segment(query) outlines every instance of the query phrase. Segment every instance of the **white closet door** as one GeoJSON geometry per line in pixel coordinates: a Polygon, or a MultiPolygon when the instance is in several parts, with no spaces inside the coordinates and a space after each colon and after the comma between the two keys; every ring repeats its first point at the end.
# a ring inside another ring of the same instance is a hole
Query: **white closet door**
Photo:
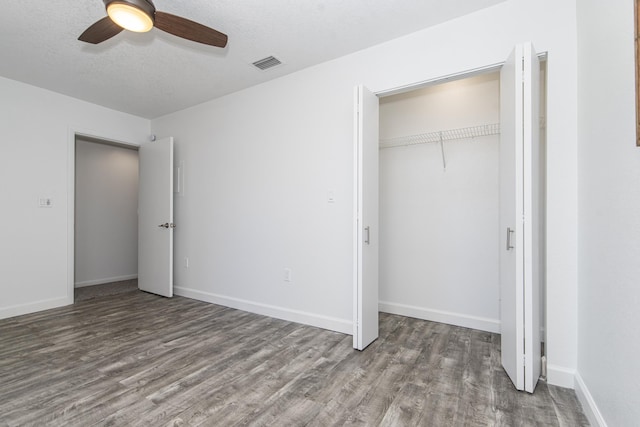
{"type": "Polygon", "coordinates": [[[531,44],[517,45],[501,69],[501,100],[500,183],[500,229],[502,244],[500,252],[501,330],[501,354],[503,367],[518,390],[534,391],[540,372],[540,339],[538,253],[539,195],[539,63],[531,44]]]}
{"type": "Polygon", "coordinates": [[[541,371],[541,344],[540,293],[541,286],[540,265],[540,218],[541,170],[540,137],[540,65],[538,57],[531,44],[524,44],[523,49],[523,101],[524,117],[523,121],[524,155],[523,169],[524,173],[524,276],[524,300],[525,336],[525,390],[533,394],[541,371]]]}
{"type": "Polygon", "coordinates": [[[359,350],[363,350],[378,337],[378,242],[379,238],[378,219],[378,206],[379,190],[378,186],[379,144],[378,130],[379,112],[379,104],[377,96],[361,85],[355,88],[354,137],[355,207],[356,214],[354,240],[355,267],[354,276],[354,324],[353,347],[359,350]]]}

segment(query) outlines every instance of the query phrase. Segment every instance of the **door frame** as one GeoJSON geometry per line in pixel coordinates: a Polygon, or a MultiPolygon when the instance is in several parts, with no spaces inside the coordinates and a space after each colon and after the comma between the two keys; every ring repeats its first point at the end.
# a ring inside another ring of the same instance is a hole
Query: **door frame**
{"type": "Polygon", "coordinates": [[[69,127],[68,132],[68,142],[67,146],[68,150],[67,173],[67,281],[67,304],[74,304],[75,276],[75,199],[76,197],[75,190],[76,152],[75,147],[77,137],[82,137],[90,141],[132,149],[138,150],[141,144],[136,142],[102,135],[98,132],[90,130],[74,127],[69,127]]]}
{"type": "MultiPolygon", "coordinates": [[[[353,270],[352,293],[353,297],[352,326],[354,342],[353,347],[357,349],[362,334],[357,323],[359,314],[362,310],[361,303],[363,297],[360,296],[360,278],[359,274],[361,259],[359,252],[359,245],[361,238],[361,225],[359,221],[362,215],[360,211],[360,202],[362,198],[362,190],[363,186],[360,180],[359,166],[355,166],[354,171],[353,230],[352,229],[353,255],[352,266],[353,270]]],[[[473,69],[399,86],[376,91],[372,90],[364,84],[355,85],[356,93],[358,93],[358,87],[362,86],[368,89],[378,98],[378,103],[381,98],[420,89],[425,87],[493,72],[498,71],[505,62],[501,62],[473,69]]],[[[359,164],[362,155],[358,141],[358,117],[354,121],[354,164],[359,164]]],[[[359,107],[357,98],[353,107],[357,114],[359,107]]]]}
{"type": "MultiPolygon", "coordinates": [[[[372,90],[372,93],[378,97],[378,99],[427,87],[452,81],[473,77],[482,74],[494,72],[499,72],[506,61],[499,62],[436,77],[429,79],[405,84],[379,90],[372,90]]],[[[357,191],[354,195],[353,228],[352,234],[353,244],[353,261],[352,265],[353,271],[352,293],[354,296],[352,318],[354,321],[353,329],[355,338],[355,320],[358,313],[357,303],[355,297],[358,293],[358,283],[357,272],[359,267],[358,262],[357,243],[359,238],[358,221],[358,202],[359,198],[358,189],[361,188],[357,171],[354,171],[354,187],[357,191]]],[[[546,315],[546,279],[542,281],[540,303],[542,312],[546,315]]],[[[546,318],[543,315],[541,325],[541,339],[546,342],[546,333],[547,331],[546,318]]],[[[536,53],[540,63],[546,63],[548,56],[548,51],[536,53]]],[[[541,159],[543,170],[547,171],[547,158],[545,149],[545,154],[541,159]]],[[[547,77],[547,70],[545,70],[545,80],[547,77]]],[[[546,229],[544,236],[546,245],[546,229]]],[[[363,86],[367,87],[366,83],[361,83],[363,86]]],[[[540,261],[546,264],[546,259],[540,261]]],[[[353,156],[359,155],[356,151],[353,156]]],[[[546,190],[543,195],[546,199],[546,190]]],[[[545,83],[545,91],[548,89],[545,83]]],[[[546,94],[544,102],[546,103],[546,94]]],[[[546,182],[546,176],[543,181],[546,182]]]]}

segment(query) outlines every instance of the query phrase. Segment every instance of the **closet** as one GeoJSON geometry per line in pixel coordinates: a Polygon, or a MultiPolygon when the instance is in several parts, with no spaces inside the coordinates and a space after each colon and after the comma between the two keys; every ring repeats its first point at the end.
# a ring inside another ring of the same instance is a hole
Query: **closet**
{"type": "Polygon", "coordinates": [[[380,211],[379,292],[380,306],[383,311],[495,332],[499,332],[499,96],[499,73],[491,73],[428,87],[380,99],[380,146],[379,159],[380,211]]]}
{"type": "Polygon", "coordinates": [[[378,337],[378,312],[382,311],[501,333],[501,363],[517,389],[533,392],[544,366],[541,349],[544,338],[545,230],[545,140],[544,54],[538,55],[531,43],[516,44],[504,63],[455,78],[451,76],[422,84],[422,90],[411,92],[404,87],[380,92],[378,96],[362,84],[354,88],[354,323],[354,349],[363,350],[378,337]],[[487,72],[498,69],[499,77],[487,72]]]}
{"type": "Polygon", "coordinates": [[[499,227],[500,117],[500,73],[496,71],[380,98],[379,115],[379,211],[380,242],[379,251],[379,303],[380,311],[500,333],[500,249],[503,244],[499,227]]]}

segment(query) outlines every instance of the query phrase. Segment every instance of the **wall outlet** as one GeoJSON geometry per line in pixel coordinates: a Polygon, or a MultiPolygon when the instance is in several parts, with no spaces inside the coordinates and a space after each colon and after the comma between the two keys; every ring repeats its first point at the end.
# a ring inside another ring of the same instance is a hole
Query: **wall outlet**
{"type": "Polygon", "coordinates": [[[292,282],[292,270],[289,268],[285,268],[284,270],[284,274],[283,278],[285,282],[292,282]]]}

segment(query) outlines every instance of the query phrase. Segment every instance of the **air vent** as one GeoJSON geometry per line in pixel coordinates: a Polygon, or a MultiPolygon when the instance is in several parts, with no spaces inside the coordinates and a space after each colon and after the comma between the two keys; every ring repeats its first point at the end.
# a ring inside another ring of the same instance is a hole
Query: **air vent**
{"type": "Polygon", "coordinates": [[[253,65],[258,68],[262,70],[265,70],[276,66],[281,64],[281,61],[276,58],[272,56],[270,56],[252,63],[254,64],[253,65]]]}

